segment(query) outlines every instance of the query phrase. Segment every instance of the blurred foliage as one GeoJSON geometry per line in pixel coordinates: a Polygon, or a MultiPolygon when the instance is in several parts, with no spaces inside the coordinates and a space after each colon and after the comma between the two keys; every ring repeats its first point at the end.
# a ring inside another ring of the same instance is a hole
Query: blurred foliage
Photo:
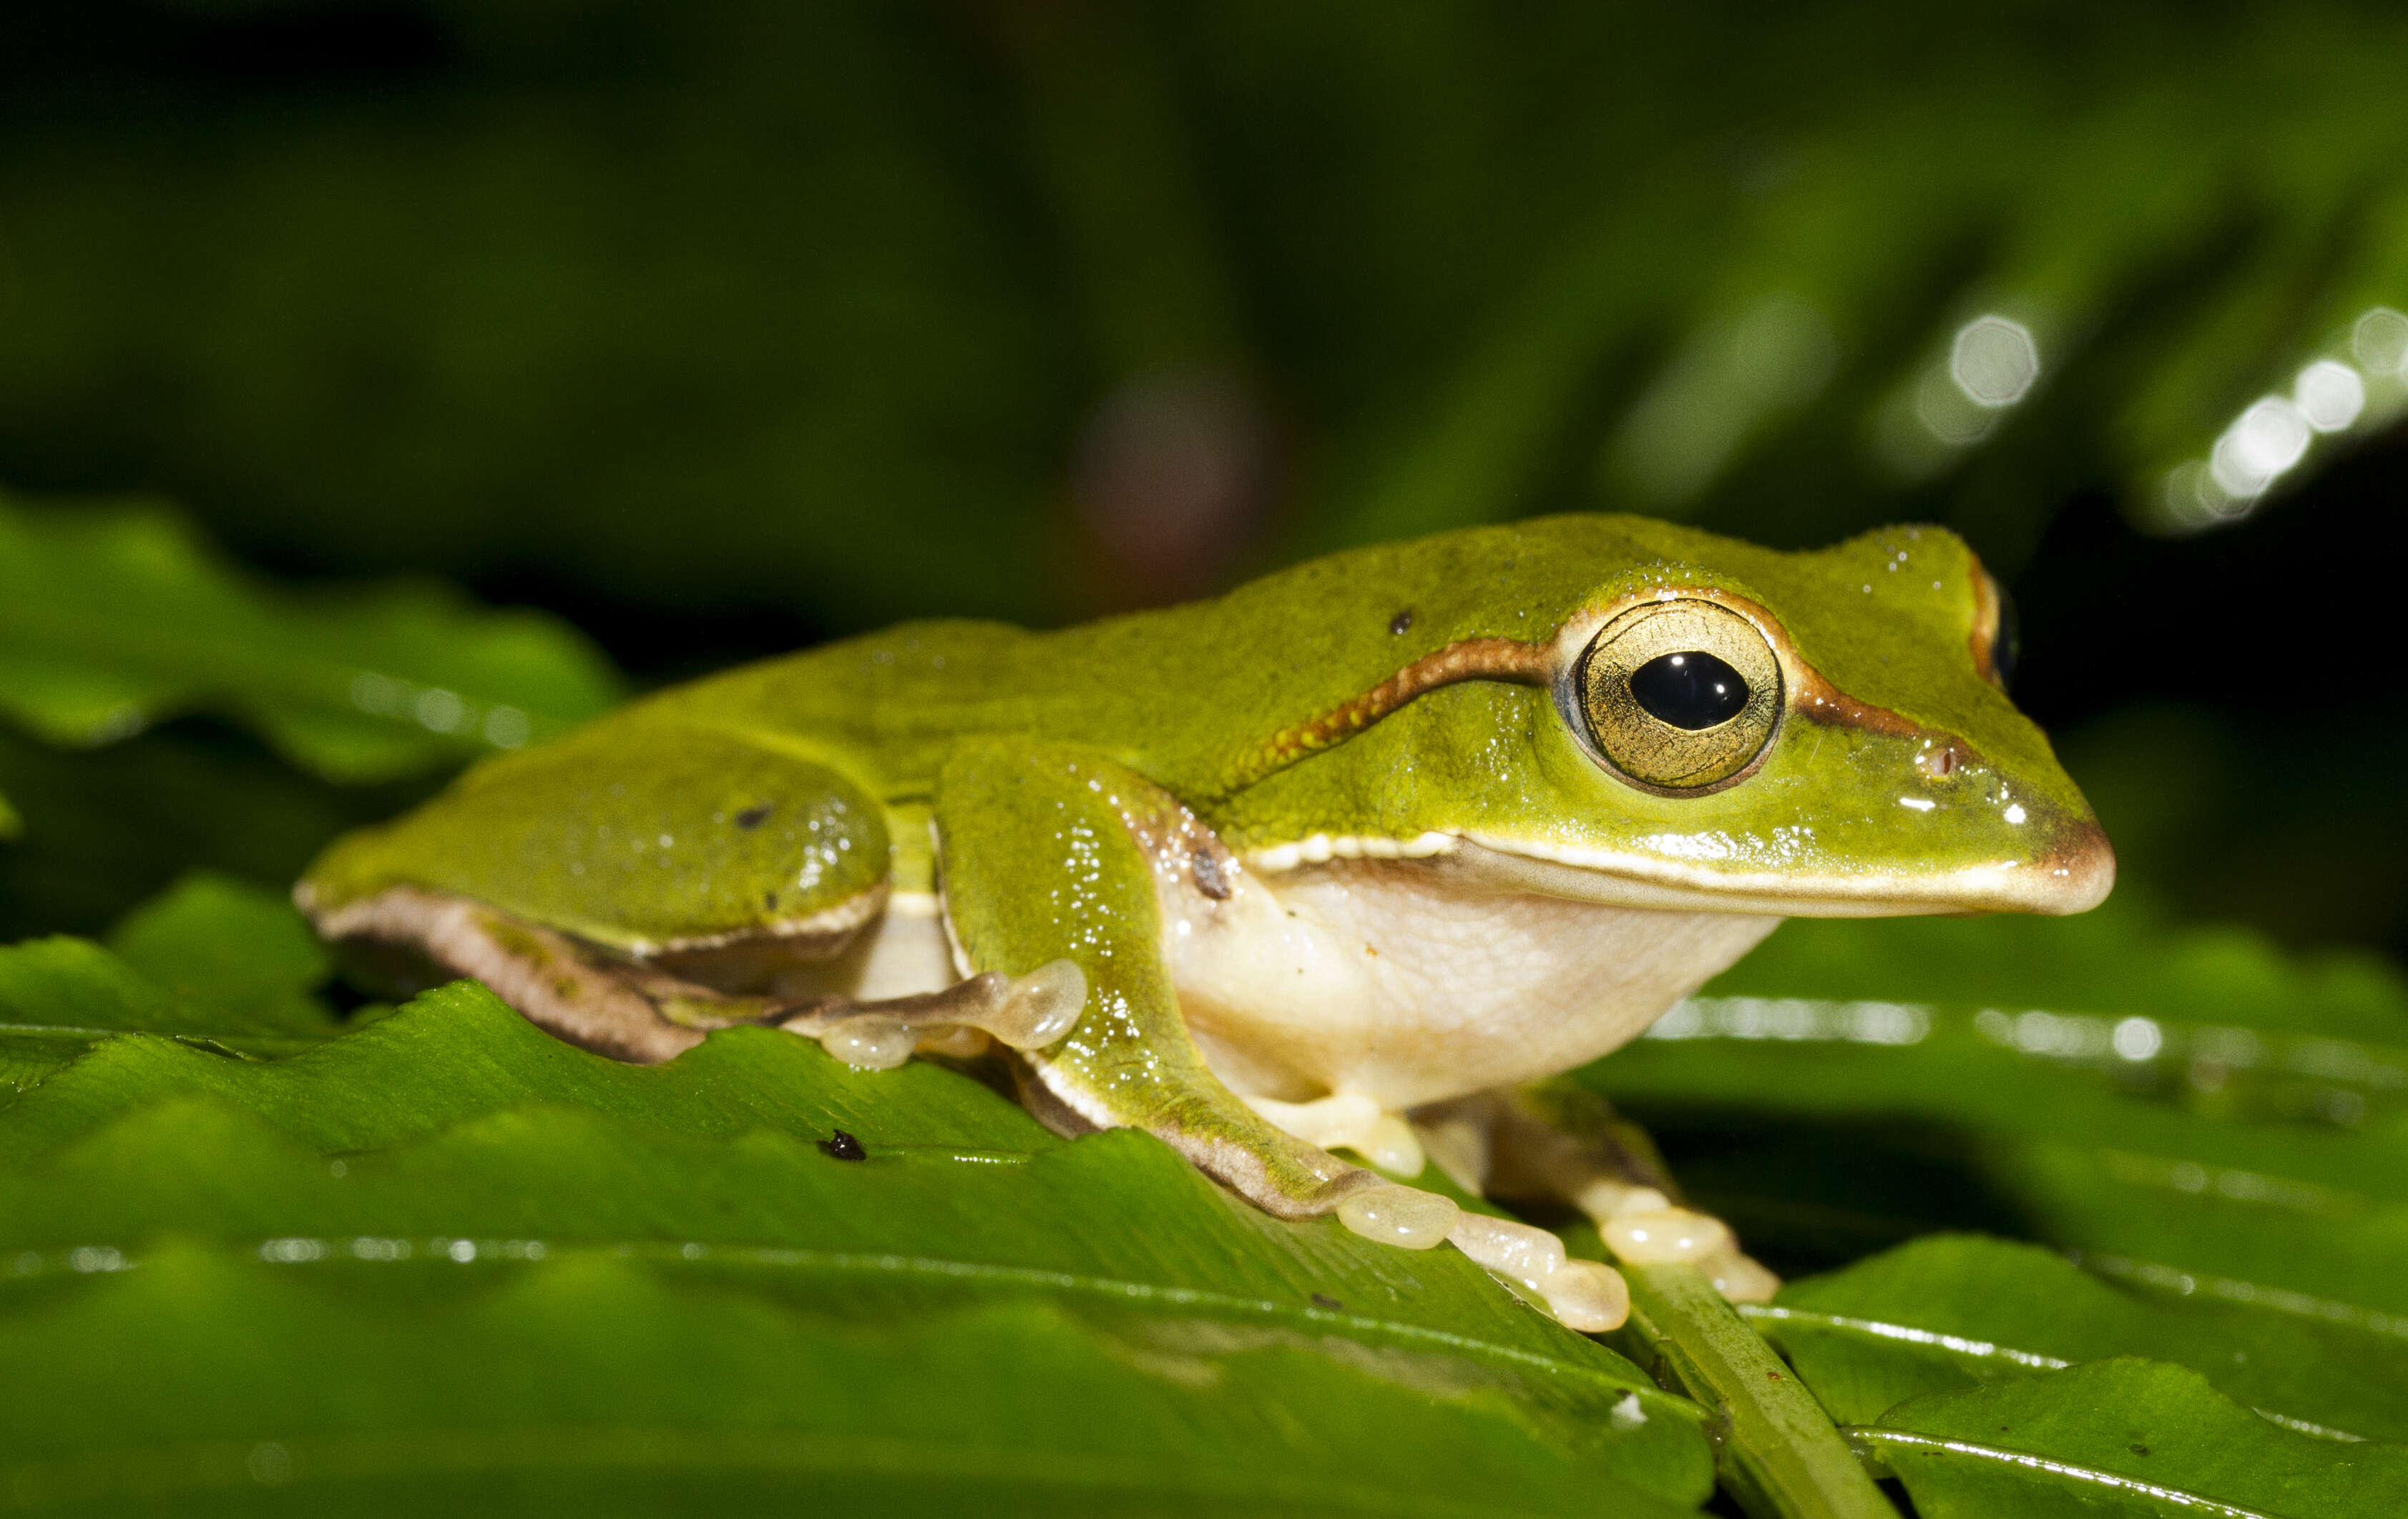
{"type": "Polygon", "coordinates": [[[256,587],[208,553],[174,518],[155,510],[85,507],[73,512],[30,513],[0,496],[0,709],[20,726],[58,745],[109,743],[185,710],[213,710],[249,722],[297,765],[334,780],[366,783],[457,767],[464,760],[552,738],[613,706],[624,694],[615,674],[578,637],[545,617],[472,609],[445,587],[351,587],[309,600],[256,587]]]}
{"type": "MultiPolygon", "coordinates": [[[[1629,507],[1789,544],[1914,516],[1962,528],[2031,612],[2027,705],[2060,730],[2150,700],[2196,715],[2188,730],[2116,722],[2077,756],[2154,814],[2149,866],[2193,913],[2243,915],[2297,940],[2408,944],[2408,805],[2383,786],[2408,725],[2366,704],[2348,658],[2301,658],[2234,608],[2328,580],[2335,552],[2386,534],[2408,476],[2392,330],[2368,312],[2408,305],[2408,127],[2393,104],[2408,25],[2377,5],[1913,7],[1871,0],[1799,9],[1010,0],[790,6],[647,0],[109,0],[24,7],[0,57],[0,481],[45,493],[172,498],[251,563],[292,575],[428,573],[566,612],[644,681],[920,612],[1050,621],[1202,592],[1314,548],[1546,509],[1629,507]],[[2157,538],[2222,438],[2235,468],[2304,451],[2263,500],[2226,499],[2195,538],[2157,538]],[[2349,365],[2364,403],[2335,433],[2306,427],[2300,375],[2315,361],[2349,365]]],[[[2317,614],[2336,649],[2388,638],[2382,599],[2337,595],[2317,614]]]]}
{"type": "Polygon", "coordinates": [[[1928,12],[1877,0],[1802,9],[1025,3],[781,5],[223,3],[59,12],[27,29],[0,113],[0,208],[9,295],[0,350],[0,474],[25,485],[166,488],[252,555],[294,566],[523,574],[624,607],[772,608],[838,629],[937,609],[1047,619],[1144,591],[1197,590],[1267,556],[1560,506],[1621,504],[1796,543],[1911,514],[1954,521],[2014,570],[2071,490],[2104,482],[2153,515],[2167,474],[2320,354],[2359,366],[2364,430],[2408,400],[2384,332],[2353,349],[2361,313],[2408,300],[2408,131],[2393,103],[2408,27],[2384,7],[2028,6],[1928,12]],[[1129,586],[1129,531],[1176,532],[1180,510],[1208,515],[1182,582],[1129,586]],[[1973,350],[1971,391],[1948,379],[1963,324],[1985,311],[2022,324],[2039,366],[2017,389],[2014,348],[1973,350]],[[1193,500],[1168,479],[1200,458],[1231,479],[1193,500]],[[1240,410],[1210,403],[1187,372],[1225,376],[1240,410]],[[1253,470],[1258,430],[1285,463],[1253,470]]]}

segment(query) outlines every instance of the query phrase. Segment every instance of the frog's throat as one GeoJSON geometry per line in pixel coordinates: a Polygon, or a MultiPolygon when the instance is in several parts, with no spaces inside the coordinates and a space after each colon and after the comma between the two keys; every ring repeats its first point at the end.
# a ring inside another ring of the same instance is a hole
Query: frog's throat
{"type": "Polygon", "coordinates": [[[1329,858],[1418,857],[1491,888],[1633,909],[1822,917],[2012,911],[2055,915],[2083,912],[2104,899],[2114,880],[2114,856],[2097,823],[2082,818],[2064,826],[2058,847],[2036,860],[1971,867],[1938,875],[1855,870],[1824,873],[1727,870],[1646,854],[1478,834],[1427,834],[1404,841],[1315,838],[1247,853],[1243,863],[1257,873],[1271,874],[1329,858]]]}

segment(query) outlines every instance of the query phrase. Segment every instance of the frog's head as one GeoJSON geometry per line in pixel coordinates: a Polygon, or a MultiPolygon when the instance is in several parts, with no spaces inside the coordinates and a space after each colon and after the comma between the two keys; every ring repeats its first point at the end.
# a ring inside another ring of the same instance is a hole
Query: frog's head
{"type": "Polygon", "coordinates": [[[1368,760],[1389,779],[1375,808],[1466,867],[1553,895],[1641,906],[1824,916],[1998,910],[2070,913],[2094,907],[2112,887],[2114,858],[2101,828],[2039,729],[2007,697],[2014,624],[2002,592],[1956,536],[1933,526],[1885,529],[1816,552],[1783,553],[1653,521],[1588,518],[1525,524],[1484,553],[1484,595],[1465,599],[1458,625],[1436,631],[1429,690],[1357,737],[1356,794],[1368,760]],[[1498,593],[1520,599],[1536,638],[1498,637],[1498,593]]]}

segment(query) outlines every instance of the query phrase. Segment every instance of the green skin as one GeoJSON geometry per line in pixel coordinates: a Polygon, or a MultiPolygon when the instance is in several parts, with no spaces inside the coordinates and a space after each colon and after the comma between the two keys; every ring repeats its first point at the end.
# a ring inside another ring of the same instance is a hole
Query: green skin
{"type": "Polygon", "coordinates": [[[634,959],[676,945],[738,939],[875,905],[879,891],[937,892],[968,967],[1017,975],[1067,957],[1086,976],[1086,1009],[1066,1039],[1021,1058],[1086,1121],[1150,1129],[1263,1205],[1295,1216],[1325,1211],[1371,1178],[1268,1125],[1215,1080],[1188,1037],[1163,958],[1153,839],[1188,821],[1243,856],[1312,839],[1473,838],[1532,890],[1605,903],[1791,914],[2084,910],[2105,894],[2113,860],[2081,795],[1985,667],[1996,595],[1969,549],[1942,529],[1888,528],[1817,552],[1782,553],[1652,520],[1574,515],[1353,551],[1272,575],[1214,600],[1043,634],[970,622],[918,623],[736,670],[642,700],[552,745],[488,762],[413,815],[341,839],[310,869],[300,896],[320,916],[397,885],[452,894],[634,959]],[[1570,673],[1603,620],[1674,591],[1742,610],[1781,658],[1786,707],[1757,764],[1720,788],[1672,795],[1625,780],[1584,727],[1570,673]],[[1457,645],[1464,657],[1403,691],[1383,683],[1457,645]]]}

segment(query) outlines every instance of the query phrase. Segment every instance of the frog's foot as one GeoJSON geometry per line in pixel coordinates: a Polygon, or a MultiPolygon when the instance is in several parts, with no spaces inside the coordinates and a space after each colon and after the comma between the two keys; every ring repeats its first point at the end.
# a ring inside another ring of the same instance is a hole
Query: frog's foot
{"type": "Polygon", "coordinates": [[[462,896],[396,886],[313,917],[320,932],[330,939],[414,951],[452,975],[476,978],[535,1024],[566,1041],[619,1060],[648,1064],[667,1061],[701,1040],[705,1033],[664,1018],[652,1000],[611,970],[590,962],[568,938],[462,896]]]}
{"type": "MultiPolygon", "coordinates": [[[[1618,1326],[1627,1315],[1627,1287],[1612,1268],[1596,1262],[1570,1260],[1560,1241],[1545,1229],[1463,1211],[1447,1197],[1392,1183],[1362,1186],[1335,1208],[1340,1222],[1355,1234],[1401,1248],[1426,1249],[1449,1241],[1493,1273],[1511,1279],[1540,1298],[1561,1323],[1592,1333],[1618,1326]]],[[[1322,1150],[1351,1150],[1391,1174],[1418,1176],[1426,1162],[1425,1149],[1412,1125],[1362,1094],[1340,1094],[1299,1104],[1250,1096],[1245,1104],[1280,1129],[1322,1150]]]]}
{"type": "Polygon", "coordinates": [[[1739,1302],[1768,1302],[1782,1283],[1777,1276],[1741,1251],[1731,1230],[1721,1220],[1674,1205],[1671,1184],[1649,1145],[1599,1101],[1552,1091],[1485,1094],[1419,1112],[1416,1126],[1434,1159],[1467,1189],[1567,1203],[1589,1217],[1616,1258],[1632,1264],[1687,1263],[1696,1265],[1728,1300],[1739,1302]]]}
{"type": "Polygon", "coordinates": [[[1085,977],[1074,962],[1059,958],[1018,978],[987,971],[936,992],[877,1001],[855,1002],[831,997],[781,1006],[773,1020],[778,1026],[819,1039],[829,1053],[859,1068],[884,1069],[900,1066],[924,1045],[942,1053],[981,1053],[988,1038],[1016,1050],[1039,1050],[1063,1039],[1076,1022],[1088,997],[1085,977]]]}

